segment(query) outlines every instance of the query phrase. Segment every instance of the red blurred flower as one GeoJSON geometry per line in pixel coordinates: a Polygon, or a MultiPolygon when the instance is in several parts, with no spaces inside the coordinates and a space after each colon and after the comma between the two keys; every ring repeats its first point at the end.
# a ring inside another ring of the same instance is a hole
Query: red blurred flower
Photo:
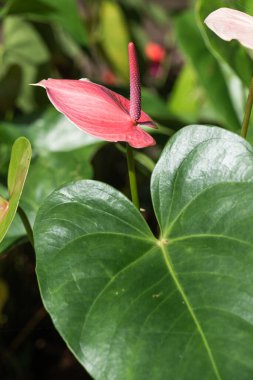
{"type": "Polygon", "coordinates": [[[164,61],[166,53],[165,48],[160,45],[156,43],[150,42],[146,44],[145,51],[146,56],[149,60],[153,62],[160,63],[164,61]]]}

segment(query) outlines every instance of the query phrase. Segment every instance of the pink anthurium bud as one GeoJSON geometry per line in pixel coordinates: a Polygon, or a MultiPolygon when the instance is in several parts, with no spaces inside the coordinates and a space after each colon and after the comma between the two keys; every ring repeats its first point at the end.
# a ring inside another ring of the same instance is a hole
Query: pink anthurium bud
{"type": "MultiPolygon", "coordinates": [[[[45,87],[49,99],[57,110],[62,113],[80,129],[94,136],[107,141],[124,141],[129,143],[132,147],[141,148],[151,146],[155,144],[155,140],[146,132],[140,126],[147,126],[157,128],[152,119],[140,109],[140,95],[133,84],[138,77],[136,67],[137,63],[136,56],[131,55],[130,60],[130,75],[134,75],[135,79],[130,77],[131,89],[131,105],[129,100],[103,86],[93,83],[88,80],[71,80],[53,79],[43,80],[35,85],[45,87]]],[[[130,46],[131,54],[133,54],[133,48],[130,46]]]]}
{"type": "Polygon", "coordinates": [[[221,38],[227,41],[230,41],[234,39],[238,40],[242,45],[248,48],[253,49],[253,17],[247,14],[234,9],[226,8],[220,8],[208,15],[208,16],[204,21],[209,28],[221,38]]]}

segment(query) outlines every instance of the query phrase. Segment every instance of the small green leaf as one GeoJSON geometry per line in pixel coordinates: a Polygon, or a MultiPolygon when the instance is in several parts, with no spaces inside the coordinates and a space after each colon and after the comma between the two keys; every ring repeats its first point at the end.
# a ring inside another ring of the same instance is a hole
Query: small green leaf
{"type": "Polygon", "coordinates": [[[37,274],[44,303],[60,333],[77,358],[96,380],[112,379],[153,380],[173,379],[182,380],[202,379],[209,380],[250,380],[253,375],[253,296],[253,237],[252,233],[253,203],[253,149],[245,140],[230,132],[215,127],[191,126],[183,129],[173,136],[164,151],[154,171],[151,188],[154,207],[161,230],[160,238],[154,237],[141,214],[122,194],[106,185],[95,181],[80,181],[69,184],[51,194],[43,204],[37,216],[34,229],[37,261],[37,274]]]}
{"type": "MultiPolygon", "coordinates": [[[[23,238],[26,236],[26,232],[24,227],[21,221],[20,217],[17,212],[15,216],[15,217],[9,229],[3,240],[0,244],[0,254],[4,252],[15,244],[22,242],[23,238]]],[[[6,200],[8,197],[8,189],[3,186],[0,183],[0,193],[6,200]]]]}
{"type": "Polygon", "coordinates": [[[2,214],[0,226],[0,242],[2,241],[8,230],[15,216],[23,189],[31,159],[31,154],[32,154],[30,142],[26,138],[22,137],[17,139],[12,148],[11,156],[8,174],[8,189],[9,201],[4,201],[1,197],[0,205],[4,210],[2,214]]]}

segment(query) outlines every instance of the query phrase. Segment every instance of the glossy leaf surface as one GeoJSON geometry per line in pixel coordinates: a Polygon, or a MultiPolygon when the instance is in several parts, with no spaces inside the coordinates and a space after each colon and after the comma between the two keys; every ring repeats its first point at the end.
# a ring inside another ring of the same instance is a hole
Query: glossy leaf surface
{"type": "Polygon", "coordinates": [[[35,223],[35,242],[37,257],[37,272],[43,301],[57,328],[73,352],[95,379],[167,379],[190,380],[203,378],[207,380],[247,380],[253,376],[252,354],[253,325],[253,243],[252,232],[253,202],[253,150],[249,144],[236,135],[215,127],[191,126],[185,128],[173,136],[163,153],[153,173],[151,188],[154,206],[161,231],[159,239],[153,236],[139,211],[121,194],[107,185],[93,181],[81,181],[72,183],[54,192],[44,203],[40,210],[35,223]]]}
{"type": "Polygon", "coordinates": [[[0,242],[2,241],[10,226],[15,216],[16,212],[22,192],[26,178],[32,154],[30,142],[26,138],[22,137],[17,139],[13,146],[11,156],[8,174],[8,200],[4,200],[3,198],[0,198],[0,242]]]}

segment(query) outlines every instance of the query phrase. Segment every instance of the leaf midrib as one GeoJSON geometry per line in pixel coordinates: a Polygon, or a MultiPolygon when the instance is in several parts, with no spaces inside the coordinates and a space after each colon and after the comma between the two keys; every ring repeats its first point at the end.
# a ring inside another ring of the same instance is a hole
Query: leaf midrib
{"type": "Polygon", "coordinates": [[[204,332],[191,305],[191,304],[187,297],[181,284],[180,283],[170,258],[168,250],[167,245],[166,246],[161,241],[160,246],[165,263],[172,278],[176,286],[176,287],[181,295],[190,314],[193,320],[200,335],[206,350],[212,366],[215,375],[217,379],[218,380],[222,380],[211,349],[208,342],[204,332]]]}
{"type": "MultiPolygon", "coordinates": [[[[162,241],[158,241],[156,246],[153,246],[140,257],[135,261],[123,268],[120,272],[124,271],[130,266],[135,265],[136,261],[142,260],[144,256],[150,253],[153,249],[156,249],[159,245],[164,260],[169,273],[171,277],[175,284],[176,288],[179,292],[186,306],[188,311],[190,314],[198,332],[202,340],[208,356],[215,375],[217,380],[222,380],[222,379],[215,361],[213,354],[201,325],[197,317],[189,300],[188,299],[175,271],[168,252],[167,251],[167,244],[165,245],[162,241]]],[[[119,274],[119,271],[106,285],[99,293],[96,298],[92,303],[84,319],[83,324],[82,331],[84,330],[86,323],[91,312],[98,299],[105,290],[119,274]]]]}

